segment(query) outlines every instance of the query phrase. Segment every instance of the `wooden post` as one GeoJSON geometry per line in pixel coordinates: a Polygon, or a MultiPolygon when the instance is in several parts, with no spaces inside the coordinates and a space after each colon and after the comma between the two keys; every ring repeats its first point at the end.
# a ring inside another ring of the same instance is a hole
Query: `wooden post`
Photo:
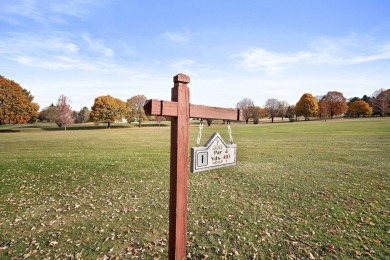
{"type": "Polygon", "coordinates": [[[177,259],[181,260],[186,258],[187,209],[188,173],[188,153],[189,131],[189,118],[195,118],[212,119],[235,120],[242,121],[242,115],[239,110],[190,104],[190,91],[187,85],[190,81],[189,77],[183,74],[178,74],[173,78],[174,84],[172,91],[171,101],[148,100],[145,104],[144,108],[147,115],[162,116],[171,116],[171,137],[170,180],[169,220],[169,236],[168,255],[171,260],[177,259]]]}
{"type": "Polygon", "coordinates": [[[179,73],[174,79],[174,86],[172,89],[171,101],[177,102],[177,116],[172,118],[171,125],[171,143],[170,174],[170,190],[169,223],[169,259],[185,259],[186,255],[187,206],[188,174],[188,144],[189,140],[190,96],[190,92],[187,85],[190,81],[189,77],[179,73]]]}

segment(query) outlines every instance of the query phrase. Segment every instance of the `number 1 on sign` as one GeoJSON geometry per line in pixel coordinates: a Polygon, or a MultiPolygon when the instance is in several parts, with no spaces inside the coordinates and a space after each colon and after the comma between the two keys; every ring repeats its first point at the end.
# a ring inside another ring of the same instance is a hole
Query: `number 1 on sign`
{"type": "Polygon", "coordinates": [[[206,143],[205,146],[192,147],[191,152],[191,172],[196,172],[214,169],[229,166],[236,165],[236,148],[237,148],[235,144],[226,144],[225,142],[219,134],[220,133],[214,133],[206,143]]]}

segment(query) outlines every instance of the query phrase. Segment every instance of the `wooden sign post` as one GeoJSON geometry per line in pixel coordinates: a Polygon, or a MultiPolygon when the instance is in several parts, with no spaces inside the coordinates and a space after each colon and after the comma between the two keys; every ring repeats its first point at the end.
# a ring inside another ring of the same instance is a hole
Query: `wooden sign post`
{"type": "Polygon", "coordinates": [[[171,95],[171,101],[148,100],[144,108],[147,115],[164,116],[168,116],[172,117],[171,124],[171,146],[170,151],[171,155],[170,162],[170,190],[169,213],[169,247],[168,249],[169,259],[186,259],[187,208],[188,172],[188,154],[189,132],[189,118],[215,119],[230,120],[241,120],[242,116],[239,110],[221,108],[195,105],[190,104],[190,91],[187,85],[190,81],[189,77],[183,74],[179,74],[173,77],[174,84],[171,95]]]}

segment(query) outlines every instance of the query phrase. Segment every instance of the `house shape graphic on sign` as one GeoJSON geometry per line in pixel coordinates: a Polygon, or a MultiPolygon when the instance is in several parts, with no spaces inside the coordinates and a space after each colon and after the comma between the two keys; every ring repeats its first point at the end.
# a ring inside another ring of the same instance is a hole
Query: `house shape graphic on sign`
{"type": "Polygon", "coordinates": [[[197,172],[230,166],[236,165],[236,152],[237,148],[236,144],[227,144],[220,135],[220,134],[216,132],[209,139],[204,146],[194,147],[191,148],[191,172],[197,172]]]}

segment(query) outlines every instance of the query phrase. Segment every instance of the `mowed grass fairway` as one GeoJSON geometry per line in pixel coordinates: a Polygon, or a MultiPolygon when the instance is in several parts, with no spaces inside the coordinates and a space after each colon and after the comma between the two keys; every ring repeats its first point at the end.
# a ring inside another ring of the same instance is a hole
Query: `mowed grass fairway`
{"type": "MultiPolygon", "coordinates": [[[[390,118],[343,120],[254,125],[232,124],[234,141],[238,147],[238,166],[189,175],[187,253],[190,258],[230,259],[275,258],[347,258],[358,257],[383,259],[390,258],[390,118]]],[[[122,258],[163,259],[167,258],[170,128],[132,128],[125,129],[65,131],[29,131],[17,133],[0,133],[0,258],[93,258],[117,257],[122,258]]],[[[228,141],[227,125],[204,126],[202,144],[216,130],[228,141]]],[[[192,125],[190,145],[195,145],[198,126],[192,125]]]]}

